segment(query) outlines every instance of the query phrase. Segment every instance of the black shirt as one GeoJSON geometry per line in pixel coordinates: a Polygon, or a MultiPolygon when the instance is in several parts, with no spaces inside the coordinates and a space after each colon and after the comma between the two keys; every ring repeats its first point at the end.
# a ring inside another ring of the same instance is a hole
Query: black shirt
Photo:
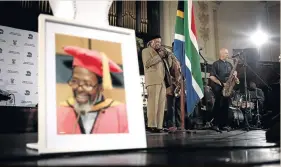
{"type": "Polygon", "coordinates": [[[220,60],[218,60],[214,62],[212,66],[212,72],[211,70],[210,76],[214,76],[219,80],[224,83],[226,82],[230,74],[233,67],[232,64],[226,61],[220,60]]]}
{"type": "MultiPolygon", "coordinates": [[[[210,76],[215,76],[220,82],[225,83],[227,80],[230,74],[233,67],[232,64],[226,61],[224,61],[220,59],[216,61],[215,61],[212,66],[212,70],[210,74],[210,76]]],[[[218,85],[214,83],[213,83],[213,85],[218,85]]]]}

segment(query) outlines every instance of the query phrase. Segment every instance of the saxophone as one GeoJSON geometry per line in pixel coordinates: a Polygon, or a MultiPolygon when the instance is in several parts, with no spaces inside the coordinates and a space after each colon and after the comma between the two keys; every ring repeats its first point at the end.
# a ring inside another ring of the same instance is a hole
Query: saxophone
{"type": "Polygon", "coordinates": [[[233,68],[227,81],[226,82],[224,88],[223,86],[222,94],[224,97],[228,97],[231,96],[232,92],[233,92],[233,88],[236,84],[235,80],[235,76],[233,74],[236,69],[238,64],[238,60],[236,59],[235,59],[236,61],[233,68]]]}

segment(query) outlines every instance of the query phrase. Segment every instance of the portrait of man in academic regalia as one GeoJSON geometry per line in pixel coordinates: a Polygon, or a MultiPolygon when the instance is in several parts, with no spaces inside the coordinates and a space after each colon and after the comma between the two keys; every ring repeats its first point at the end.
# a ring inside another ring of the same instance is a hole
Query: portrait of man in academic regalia
{"type": "Polygon", "coordinates": [[[71,89],[72,95],[66,99],[60,102],[57,106],[57,130],[58,134],[101,134],[124,133],[128,133],[128,122],[127,117],[126,104],[124,103],[104,95],[104,91],[112,90],[112,84],[111,73],[122,73],[122,69],[104,53],[93,49],[88,49],[69,45],[62,48],[65,53],[73,58],[72,63],[72,72],[71,76],[66,85],[71,89]]]}

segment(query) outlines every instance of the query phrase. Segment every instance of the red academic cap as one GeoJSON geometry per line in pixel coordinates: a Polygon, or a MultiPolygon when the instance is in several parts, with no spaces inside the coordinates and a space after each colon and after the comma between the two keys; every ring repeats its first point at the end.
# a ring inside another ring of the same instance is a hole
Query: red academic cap
{"type": "Polygon", "coordinates": [[[122,70],[116,63],[111,60],[107,58],[107,56],[103,53],[74,46],[67,46],[63,48],[66,53],[69,54],[73,56],[73,66],[76,66],[84,68],[94,73],[103,78],[103,83],[104,89],[111,89],[112,87],[110,72],[122,72],[122,70]]]}

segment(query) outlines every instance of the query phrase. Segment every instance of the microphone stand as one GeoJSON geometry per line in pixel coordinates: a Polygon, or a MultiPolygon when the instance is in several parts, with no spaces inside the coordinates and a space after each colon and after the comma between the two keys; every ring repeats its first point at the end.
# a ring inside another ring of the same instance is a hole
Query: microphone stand
{"type": "Polygon", "coordinates": [[[142,96],[143,96],[143,109],[144,113],[145,127],[147,127],[147,106],[145,106],[144,102],[145,103],[147,99],[146,100],[145,87],[145,83],[142,77],[142,82],[141,83],[143,90],[142,96]]]}
{"type": "MultiPolygon", "coordinates": [[[[204,68],[204,92],[205,98],[204,96],[205,106],[205,110],[206,110],[205,112],[209,111],[208,110],[208,106],[207,108],[208,104],[207,106],[208,99],[206,98],[207,84],[208,80],[207,82],[207,67],[208,63],[207,61],[201,53],[202,49],[199,49],[199,54],[202,59],[203,59],[204,63],[203,62],[204,68]]],[[[205,115],[204,113],[202,118],[203,118],[202,122],[203,121],[205,120],[204,115],[205,115]]],[[[199,111],[201,111],[201,105],[198,106],[200,106],[199,110],[200,109],[199,111]]]]}
{"type": "MultiPolygon", "coordinates": [[[[204,90],[205,98],[204,96],[205,106],[206,112],[208,112],[208,100],[206,96],[206,94],[208,83],[207,74],[207,70],[208,62],[201,53],[201,50],[203,49],[199,49],[199,54],[202,59],[203,59],[204,63],[203,62],[204,68],[204,90]]],[[[213,120],[213,119],[210,121],[206,122],[206,124],[204,128],[202,129],[210,129],[212,126],[212,124],[211,124],[213,120]]],[[[217,131],[216,129],[215,131],[217,131]]]]}
{"type": "Polygon", "coordinates": [[[204,64],[204,89],[206,89],[208,81],[207,78],[207,67],[208,63],[206,59],[202,56],[201,51],[203,49],[199,49],[199,54],[203,60],[204,61],[203,66],[204,64]]]}
{"type": "MultiPolygon", "coordinates": [[[[207,90],[207,82],[208,84],[207,75],[207,67],[208,63],[206,59],[202,56],[201,51],[203,49],[199,49],[199,54],[203,60],[204,61],[203,66],[204,64],[204,93],[205,95],[205,91],[207,90]]],[[[205,97],[205,98],[206,111],[208,111],[207,108],[207,98],[205,97]]]]}
{"type": "MultiPolygon", "coordinates": [[[[248,89],[247,84],[247,69],[248,69],[263,83],[270,91],[272,90],[270,86],[253,70],[247,63],[246,58],[244,55],[242,59],[240,56],[242,55],[238,55],[240,59],[241,60],[242,60],[244,71],[243,69],[244,77],[244,82],[245,96],[246,104],[245,108],[245,112],[248,112],[247,111],[247,107],[249,106],[247,106],[249,99],[248,89]]],[[[246,125],[245,130],[248,131],[251,129],[252,130],[257,130],[260,128],[254,128],[250,126],[248,122],[248,118],[245,113],[245,117],[246,125]]]]}
{"type": "MultiPolygon", "coordinates": [[[[247,65],[245,55],[244,58],[239,57],[242,55],[240,53],[238,56],[240,59],[242,63],[243,67],[244,83],[245,102],[246,100],[245,113],[244,115],[245,119],[245,130],[248,131],[249,131],[251,127],[250,126],[248,122],[248,117],[246,113],[247,112],[248,96],[247,78],[247,65]]],[[[239,61],[238,59],[237,61],[239,61]]]]}

